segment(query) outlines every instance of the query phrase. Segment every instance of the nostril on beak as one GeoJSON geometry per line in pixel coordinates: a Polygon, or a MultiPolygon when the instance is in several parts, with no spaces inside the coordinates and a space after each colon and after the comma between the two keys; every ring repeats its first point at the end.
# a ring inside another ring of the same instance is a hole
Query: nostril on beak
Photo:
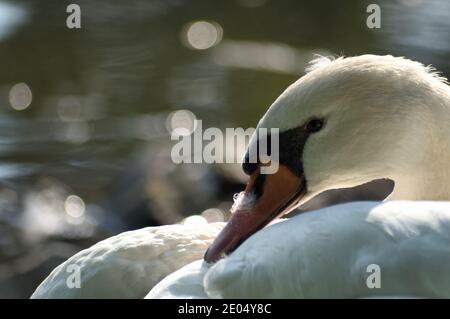
{"type": "Polygon", "coordinates": [[[242,168],[245,174],[249,175],[249,176],[253,174],[253,173],[258,167],[258,163],[251,163],[245,162],[243,163],[242,164],[242,168]]]}
{"type": "Polygon", "coordinates": [[[258,167],[258,163],[250,163],[249,157],[249,153],[247,152],[243,159],[242,164],[242,168],[245,174],[249,175],[249,176],[253,174],[258,167]]]}

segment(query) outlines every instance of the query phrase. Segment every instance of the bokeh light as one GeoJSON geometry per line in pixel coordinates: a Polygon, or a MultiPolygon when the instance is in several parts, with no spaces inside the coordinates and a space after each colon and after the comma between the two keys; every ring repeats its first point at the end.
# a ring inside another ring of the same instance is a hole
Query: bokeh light
{"type": "Polygon", "coordinates": [[[208,223],[221,222],[223,222],[225,219],[224,214],[222,210],[217,208],[211,208],[202,212],[201,215],[203,217],[207,220],[208,223]]]}
{"type": "Polygon", "coordinates": [[[20,111],[25,109],[29,107],[32,101],[32,92],[29,86],[25,83],[17,83],[10,89],[9,94],[9,100],[11,107],[15,110],[20,111]]]}
{"type": "Polygon", "coordinates": [[[221,42],[223,43],[212,51],[212,58],[214,62],[220,65],[229,67],[258,70],[263,70],[271,72],[290,74],[297,76],[303,74],[306,67],[311,59],[317,54],[325,56],[329,56],[333,54],[325,49],[317,48],[312,50],[308,49],[300,49],[283,43],[265,42],[228,40],[221,42]]]}
{"type": "Polygon", "coordinates": [[[59,116],[61,120],[66,121],[72,121],[79,120],[81,116],[82,109],[82,105],[80,99],[75,96],[69,95],[67,96],[63,96],[59,99],[57,107],[57,111],[59,116]]]}
{"type": "Polygon", "coordinates": [[[207,225],[208,223],[208,222],[203,216],[197,215],[193,215],[188,217],[187,217],[181,221],[181,224],[188,226],[200,226],[207,225]]]}
{"type": "Polygon", "coordinates": [[[92,135],[92,128],[88,122],[82,121],[73,121],[75,122],[70,122],[62,128],[61,132],[57,136],[58,139],[62,141],[71,143],[76,144],[81,144],[85,143],[89,141],[92,135]]]}
{"type": "Polygon", "coordinates": [[[66,199],[64,203],[64,206],[66,214],[74,218],[81,218],[84,216],[85,212],[85,205],[84,201],[78,196],[76,195],[69,195],[66,199]]]}
{"type": "Polygon", "coordinates": [[[166,126],[169,132],[178,136],[189,135],[195,130],[196,126],[196,118],[195,114],[188,110],[178,110],[169,114],[166,121],[166,126]]]}
{"type": "Polygon", "coordinates": [[[189,24],[183,28],[182,37],[183,42],[191,49],[202,50],[208,49],[218,44],[222,40],[223,34],[223,30],[221,26],[216,22],[212,21],[197,21],[189,24]]]}
{"type": "Polygon", "coordinates": [[[4,2],[3,0],[0,4],[0,41],[6,39],[17,31],[18,27],[25,22],[28,15],[28,11],[26,7],[21,5],[18,5],[12,2],[4,2]]]}

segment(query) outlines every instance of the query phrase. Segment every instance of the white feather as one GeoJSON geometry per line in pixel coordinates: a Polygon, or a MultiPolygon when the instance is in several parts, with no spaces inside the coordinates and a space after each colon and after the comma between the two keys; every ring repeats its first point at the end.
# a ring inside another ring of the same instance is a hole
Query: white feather
{"type": "Polygon", "coordinates": [[[186,298],[190,293],[196,298],[352,298],[399,296],[421,298],[426,297],[450,298],[450,288],[450,202],[427,202],[393,201],[380,204],[375,202],[358,202],[339,205],[300,215],[257,232],[228,257],[219,261],[209,269],[200,260],[173,273],[152,289],[146,298],[186,298]],[[380,288],[369,288],[367,281],[372,272],[371,264],[380,266],[380,288]]]}
{"type": "Polygon", "coordinates": [[[214,223],[204,227],[177,225],[144,228],[139,230],[126,232],[102,241],[91,247],[81,251],[56,268],[52,272],[35,291],[31,298],[143,298],[153,286],[166,276],[183,266],[202,257],[214,238],[223,227],[225,223],[214,223]],[[81,284],[79,288],[68,288],[67,281],[69,276],[75,273],[67,266],[78,265],[80,272],[81,284]]]}

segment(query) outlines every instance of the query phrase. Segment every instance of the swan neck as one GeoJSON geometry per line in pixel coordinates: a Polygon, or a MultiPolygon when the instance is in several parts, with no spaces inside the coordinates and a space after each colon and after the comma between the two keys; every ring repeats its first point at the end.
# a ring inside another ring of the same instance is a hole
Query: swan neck
{"type": "Polygon", "coordinates": [[[450,161],[450,90],[447,86],[445,90],[434,96],[438,99],[430,101],[431,107],[429,107],[428,120],[428,126],[425,132],[426,137],[420,149],[416,150],[416,154],[408,154],[413,164],[404,168],[401,172],[397,172],[392,178],[395,182],[394,191],[388,199],[403,200],[419,200],[450,201],[450,169],[449,165],[450,161]]]}

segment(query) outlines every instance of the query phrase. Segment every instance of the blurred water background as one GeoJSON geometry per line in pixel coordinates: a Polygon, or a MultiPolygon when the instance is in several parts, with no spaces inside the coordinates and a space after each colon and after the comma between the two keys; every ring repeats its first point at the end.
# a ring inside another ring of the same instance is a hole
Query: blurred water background
{"type": "MultiPolygon", "coordinates": [[[[170,158],[171,145],[170,132],[174,127],[190,127],[195,119],[202,119],[204,127],[254,127],[271,102],[291,83],[304,73],[305,66],[315,53],[357,55],[368,53],[401,55],[433,65],[448,76],[450,72],[450,2],[446,0],[404,0],[376,1],[381,6],[381,29],[366,28],[367,6],[374,1],[224,0],[138,0],[124,1],[0,0],[0,298],[26,298],[54,267],[76,252],[102,239],[126,230],[178,222],[199,223],[226,220],[233,194],[241,190],[246,180],[237,164],[191,164],[175,165],[170,158]],[[80,4],[82,29],[66,28],[66,6],[73,2],[80,4]]],[[[313,202],[309,208],[356,199],[382,199],[391,187],[388,183],[376,182],[364,187],[339,193],[331,192],[313,202]]]]}

